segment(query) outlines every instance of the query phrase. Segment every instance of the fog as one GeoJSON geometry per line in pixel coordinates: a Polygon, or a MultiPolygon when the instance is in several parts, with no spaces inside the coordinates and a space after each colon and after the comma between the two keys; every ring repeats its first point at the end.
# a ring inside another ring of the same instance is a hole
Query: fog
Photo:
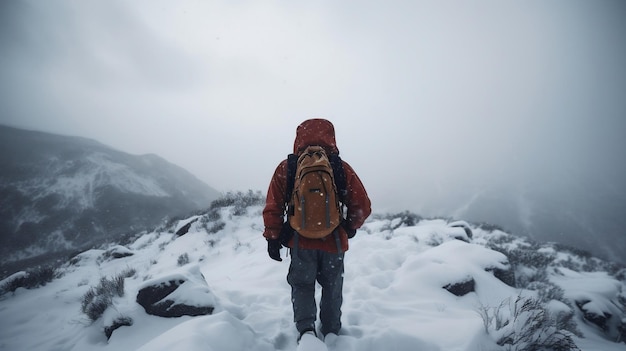
{"type": "MultiPolygon", "coordinates": [[[[0,123],[18,127],[91,138],[132,154],[155,153],[183,167],[219,191],[255,189],[265,191],[275,166],[291,151],[296,126],[306,118],[325,117],[335,124],[340,153],[358,172],[370,194],[376,211],[410,210],[427,215],[454,215],[484,192],[526,192],[561,194],[579,190],[581,202],[600,189],[619,198],[626,197],[625,147],[626,117],[626,4],[622,1],[542,0],[520,1],[317,1],[313,2],[249,1],[26,1],[10,0],[0,2],[0,123]]],[[[618,213],[623,209],[600,201],[609,211],[618,213]]]]}

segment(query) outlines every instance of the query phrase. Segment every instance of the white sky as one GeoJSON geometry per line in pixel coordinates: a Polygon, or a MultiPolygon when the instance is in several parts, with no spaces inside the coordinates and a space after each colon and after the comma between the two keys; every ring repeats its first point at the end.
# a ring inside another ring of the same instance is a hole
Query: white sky
{"type": "Polygon", "coordinates": [[[123,1],[28,1],[10,0],[0,2],[0,123],[14,126],[96,139],[117,149],[134,154],[155,153],[183,167],[219,191],[255,189],[265,191],[275,166],[291,151],[296,126],[307,118],[324,117],[334,122],[341,155],[356,169],[368,189],[376,210],[422,210],[461,189],[479,189],[498,185],[513,186],[530,178],[540,182],[573,176],[618,182],[618,191],[624,192],[626,112],[626,5],[623,1],[541,0],[519,1],[486,0],[460,1],[167,1],[151,0],[123,1]]]}

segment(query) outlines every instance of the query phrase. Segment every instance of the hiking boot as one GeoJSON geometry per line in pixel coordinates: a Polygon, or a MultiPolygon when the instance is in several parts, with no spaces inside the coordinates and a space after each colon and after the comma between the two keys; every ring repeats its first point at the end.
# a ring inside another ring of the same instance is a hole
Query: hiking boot
{"type": "Polygon", "coordinates": [[[314,328],[306,328],[301,332],[299,337],[298,340],[298,344],[302,338],[305,334],[309,334],[314,336],[317,337],[317,334],[314,328]]]}
{"type": "Polygon", "coordinates": [[[336,344],[338,339],[338,334],[332,332],[327,334],[324,337],[324,342],[327,346],[328,347],[335,347],[336,344]]]}

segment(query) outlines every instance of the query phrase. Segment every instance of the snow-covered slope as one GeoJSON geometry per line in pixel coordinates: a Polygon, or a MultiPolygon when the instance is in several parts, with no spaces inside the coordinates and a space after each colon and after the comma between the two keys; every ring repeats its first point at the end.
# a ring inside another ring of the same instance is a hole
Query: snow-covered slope
{"type": "MultiPolygon", "coordinates": [[[[624,332],[625,272],[623,268],[555,245],[540,245],[497,230],[438,219],[427,220],[406,213],[392,216],[373,216],[351,241],[346,256],[342,335],[328,342],[330,350],[378,351],[387,350],[527,350],[530,342],[559,343],[561,350],[626,350],[626,344],[615,342],[624,332]],[[524,331],[533,331],[521,340],[524,331]]],[[[296,350],[297,333],[292,322],[290,290],[286,280],[289,259],[277,263],[267,256],[266,243],[262,236],[261,197],[216,202],[208,213],[191,217],[135,238],[129,243],[81,253],[57,271],[58,277],[43,287],[27,290],[21,287],[0,297],[0,350],[188,350],[296,350]],[[211,314],[165,318],[149,314],[137,301],[147,288],[168,287],[182,284],[159,302],[170,300],[193,307],[212,306],[211,314]],[[116,278],[124,284],[104,305],[101,312],[89,318],[81,309],[94,313],[94,301],[107,301],[102,291],[95,293],[101,298],[89,299],[87,293],[116,278]],[[112,333],[108,341],[104,330],[111,326],[112,333]]],[[[12,286],[9,279],[1,283],[6,287],[12,286]]]]}
{"type": "Polygon", "coordinates": [[[117,151],[91,140],[23,130],[0,126],[0,258],[0,265],[45,254],[73,251],[106,241],[115,240],[121,235],[155,227],[167,216],[178,216],[205,208],[218,196],[217,192],[184,170],[154,155],[134,156],[117,151]]]}

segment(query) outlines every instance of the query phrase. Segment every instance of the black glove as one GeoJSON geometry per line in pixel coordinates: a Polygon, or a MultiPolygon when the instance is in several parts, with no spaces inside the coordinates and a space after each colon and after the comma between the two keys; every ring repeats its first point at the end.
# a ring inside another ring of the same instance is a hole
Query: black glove
{"type": "Polygon", "coordinates": [[[351,229],[349,223],[351,222],[347,221],[345,221],[341,223],[342,226],[345,231],[346,232],[349,239],[354,237],[356,234],[356,229],[351,229]]]}
{"type": "Polygon", "coordinates": [[[282,261],[282,259],[280,255],[281,244],[279,239],[269,239],[267,240],[268,244],[268,253],[270,257],[274,260],[278,261],[282,261]]]}
{"type": "Polygon", "coordinates": [[[280,232],[279,239],[280,242],[283,247],[288,247],[288,243],[292,238],[294,234],[294,231],[288,221],[284,223],[283,224],[283,225],[280,232]]]}

